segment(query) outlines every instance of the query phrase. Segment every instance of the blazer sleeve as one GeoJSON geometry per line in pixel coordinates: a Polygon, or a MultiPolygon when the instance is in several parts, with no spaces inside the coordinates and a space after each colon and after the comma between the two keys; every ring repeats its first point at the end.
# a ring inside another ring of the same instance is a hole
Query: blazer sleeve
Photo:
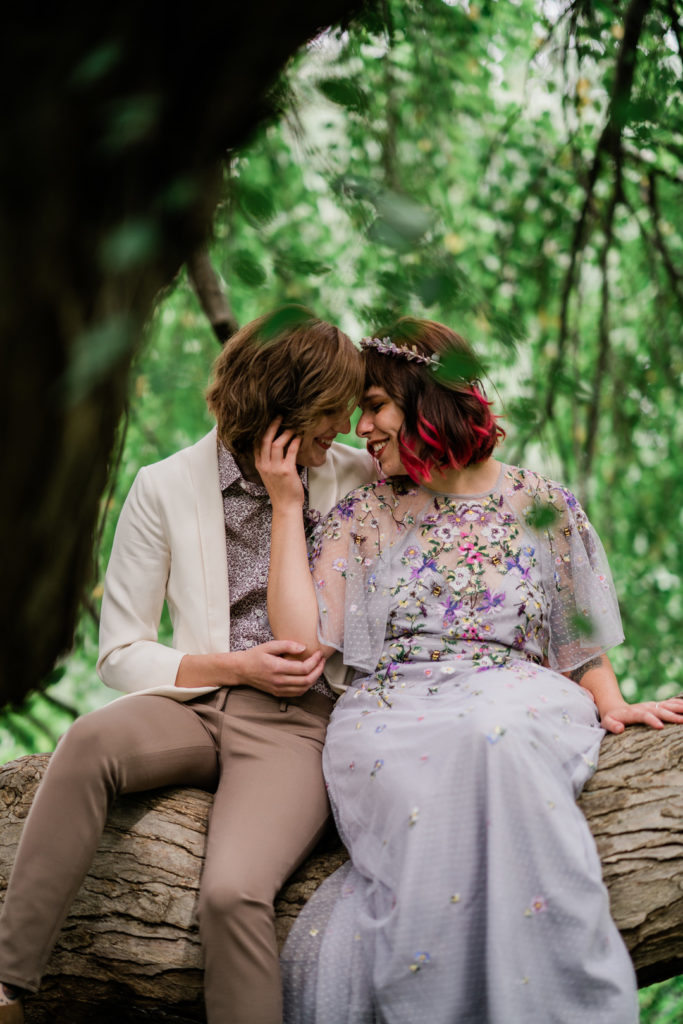
{"type": "Polygon", "coordinates": [[[158,643],[158,630],[165,597],[171,562],[171,550],[160,502],[154,486],[154,480],[147,467],[139,471],[122,509],[105,578],[100,624],[98,674],[105,684],[115,689],[130,693],[158,686],[174,686],[179,664],[185,652],[158,643]]]}

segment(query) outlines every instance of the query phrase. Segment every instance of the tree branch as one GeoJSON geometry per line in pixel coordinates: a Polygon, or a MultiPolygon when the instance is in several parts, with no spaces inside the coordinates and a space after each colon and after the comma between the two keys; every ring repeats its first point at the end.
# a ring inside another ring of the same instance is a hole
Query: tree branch
{"type": "Polygon", "coordinates": [[[660,229],[659,223],[661,216],[658,199],[657,188],[657,179],[655,174],[651,172],[648,176],[649,193],[648,200],[652,215],[655,247],[660,254],[675,295],[679,303],[683,308],[683,275],[674,265],[660,229]]]}
{"type": "Polygon", "coordinates": [[[605,227],[605,239],[600,258],[600,269],[602,277],[601,296],[601,306],[598,331],[598,357],[594,373],[591,400],[588,407],[586,421],[586,440],[582,462],[584,484],[589,479],[596,448],[602,388],[603,381],[607,371],[610,347],[609,306],[610,301],[608,256],[612,243],[615,211],[621,190],[617,182],[613,191],[607,213],[605,227]]]}
{"type": "Polygon", "coordinates": [[[631,93],[636,63],[637,47],[642,30],[645,16],[650,6],[649,0],[631,0],[624,19],[624,35],[616,64],[615,77],[607,120],[597,144],[586,185],[583,204],[574,228],[570,252],[570,261],[565,276],[562,288],[558,342],[558,351],[549,375],[550,384],[544,411],[544,419],[552,418],[556,393],[553,381],[562,364],[569,327],[569,304],[575,280],[578,261],[589,234],[594,191],[605,158],[611,155],[620,167],[621,134],[631,93]]]}
{"type": "Polygon", "coordinates": [[[239,325],[227,299],[222,283],[211,262],[207,246],[203,245],[193,253],[187,261],[188,274],[192,286],[218,340],[222,344],[239,329],[239,325]]]}

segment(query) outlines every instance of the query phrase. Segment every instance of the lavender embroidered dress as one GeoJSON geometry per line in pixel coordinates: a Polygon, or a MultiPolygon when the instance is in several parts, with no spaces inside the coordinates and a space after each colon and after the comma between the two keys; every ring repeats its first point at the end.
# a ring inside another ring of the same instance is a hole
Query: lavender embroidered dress
{"type": "Polygon", "coordinates": [[[623,640],[615,594],[601,544],[572,493],[528,471],[503,465],[495,490],[478,496],[439,495],[404,482],[381,482],[352,492],[326,519],[312,560],[324,642],[338,647],[359,674],[334,709],[323,756],[335,820],[352,859],[323,884],[299,917],[282,954],[287,1024],[609,1024],[635,1024],[638,1018],[634,974],[628,954],[611,917],[594,840],[574,800],[594,770],[602,735],[592,697],[563,675],[623,640]]]}

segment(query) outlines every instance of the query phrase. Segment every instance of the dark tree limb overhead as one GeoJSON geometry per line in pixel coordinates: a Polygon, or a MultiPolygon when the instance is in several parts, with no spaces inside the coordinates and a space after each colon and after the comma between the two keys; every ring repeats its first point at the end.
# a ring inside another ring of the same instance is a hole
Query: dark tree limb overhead
{"type": "Polygon", "coordinates": [[[14,5],[4,18],[0,42],[0,85],[2,92],[0,167],[0,332],[3,366],[0,395],[2,502],[0,508],[3,643],[0,649],[0,705],[19,701],[45,677],[58,655],[70,647],[80,595],[90,576],[93,535],[115,433],[126,398],[129,366],[156,294],[207,236],[219,193],[221,160],[269,113],[268,92],[291,53],[325,26],[347,18],[359,10],[362,0],[306,0],[292,5],[266,0],[239,5],[211,2],[187,4],[121,2],[104,6],[74,2],[57,4],[40,1],[29,6],[14,5]]]}

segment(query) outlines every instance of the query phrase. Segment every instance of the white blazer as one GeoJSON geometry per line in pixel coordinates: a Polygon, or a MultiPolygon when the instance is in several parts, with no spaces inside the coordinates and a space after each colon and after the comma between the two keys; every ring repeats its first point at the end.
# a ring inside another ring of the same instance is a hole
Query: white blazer
{"type": "MultiPolygon", "coordinates": [[[[122,509],[105,578],[100,625],[98,673],[104,684],[130,694],[160,694],[184,701],[215,690],[215,686],[184,688],[173,686],[180,662],[185,653],[204,654],[230,650],[230,603],[223,502],[218,475],[216,428],[194,445],[139,471],[122,509]],[[165,599],[173,626],[172,647],[158,642],[158,629],[165,599]]],[[[350,490],[376,479],[376,471],[369,453],[336,443],[329,449],[324,467],[309,469],[309,506],[325,514],[350,490]]],[[[344,688],[345,669],[338,656],[328,659],[324,675],[337,692],[344,688]]]]}

